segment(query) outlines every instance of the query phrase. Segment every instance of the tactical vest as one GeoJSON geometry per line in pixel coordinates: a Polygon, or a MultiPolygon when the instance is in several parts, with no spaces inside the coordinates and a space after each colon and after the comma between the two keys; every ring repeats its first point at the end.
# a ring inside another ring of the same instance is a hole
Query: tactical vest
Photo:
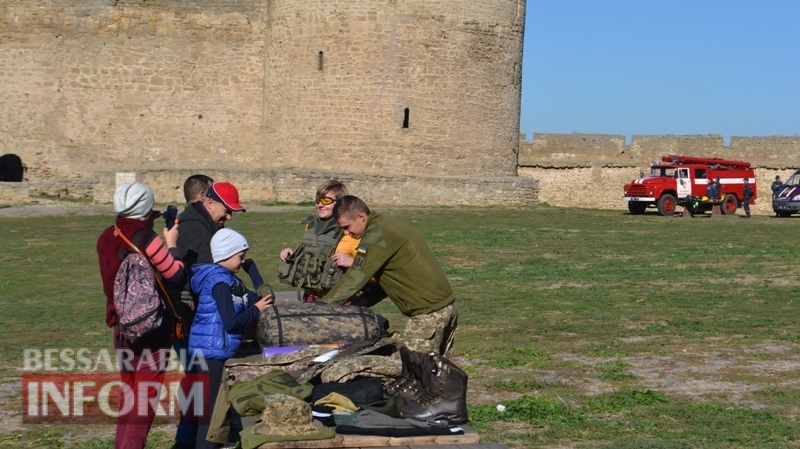
{"type": "Polygon", "coordinates": [[[293,255],[284,262],[279,263],[278,278],[280,282],[304,289],[317,290],[330,290],[343,275],[344,270],[336,266],[331,258],[344,232],[333,218],[325,222],[320,222],[316,219],[310,217],[302,222],[307,223],[307,228],[299,246],[295,249],[293,255]],[[321,229],[317,229],[317,223],[323,223],[321,229]]]}

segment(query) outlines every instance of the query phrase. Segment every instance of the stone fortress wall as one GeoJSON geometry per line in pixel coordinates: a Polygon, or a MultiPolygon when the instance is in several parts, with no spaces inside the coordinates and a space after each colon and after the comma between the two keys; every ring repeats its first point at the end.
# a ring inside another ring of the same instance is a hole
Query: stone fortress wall
{"type": "Polygon", "coordinates": [[[623,186],[643,172],[647,173],[652,162],[668,154],[714,157],[747,161],[753,163],[757,178],[757,200],[752,209],[754,213],[772,214],[770,185],[777,174],[785,181],[800,165],[800,136],[731,137],[728,146],[721,135],[633,135],[628,145],[624,135],[535,133],[529,143],[524,134],[520,136],[519,176],[536,178],[540,182],[539,201],[553,205],[568,207],[583,207],[627,210],[627,204],[621,200],[623,186]]]}
{"type": "Polygon", "coordinates": [[[797,137],[733,137],[727,146],[721,136],[633,136],[629,145],[622,135],[558,134],[536,133],[530,143],[519,135],[522,43],[526,0],[0,0],[0,154],[17,153],[29,169],[24,183],[0,183],[0,204],[23,203],[40,196],[82,198],[108,203],[117,182],[134,178],[152,185],[160,202],[180,202],[182,179],[197,172],[240,185],[244,202],[308,201],[316,185],[329,178],[340,177],[368,201],[382,204],[491,205],[529,205],[543,202],[557,206],[626,209],[620,189],[663,154],[690,154],[749,160],[755,164],[760,181],[755,211],[769,211],[769,181],[777,174],[787,177],[799,163],[800,141],[797,137]]]}
{"type": "Polygon", "coordinates": [[[108,200],[116,179],[134,172],[137,179],[163,183],[152,185],[159,199],[177,201],[174,187],[188,174],[200,172],[248,186],[249,201],[307,201],[321,180],[340,176],[364,187],[368,202],[438,204],[536,202],[537,181],[516,176],[525,0],[0,0],[0,153],[18,154],[28,168],[26,186],[2,187],[6,194],[89,196],[102,203],[108,200]],[[386,185],[406,188],[406,192],[387,192],[386,185]]]}

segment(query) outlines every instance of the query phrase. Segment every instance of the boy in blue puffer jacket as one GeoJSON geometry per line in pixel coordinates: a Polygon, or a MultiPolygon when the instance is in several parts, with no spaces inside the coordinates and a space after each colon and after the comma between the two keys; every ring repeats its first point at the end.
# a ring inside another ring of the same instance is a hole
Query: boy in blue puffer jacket
{"type": "Polygon", "coordinates": [[[214,263],[194,265],[191,287],[199,299],[197,310],[190,332],[189,343],[189,350],[193,360],[204,360],[207,366],[209,389],[209,406],[203,409],[203,415],[200,420],[196,442],[196,448],[216,448],[220,445],[206,440],[210,416],[221,384],[225,361],[238,351],[246,327],[257,319],[261,311],[273,305],[273,298],[269,295],[259,298],[255,292],[247,290],[244,284],[235,274],[242,268],[249,274],[255,287],[261,285],[263,281],[254,262],[244,259],[249,247],[247,241],[242,235],[230,229],[224,228],[217,231],[212,238],[210,244],[214,263]]]}

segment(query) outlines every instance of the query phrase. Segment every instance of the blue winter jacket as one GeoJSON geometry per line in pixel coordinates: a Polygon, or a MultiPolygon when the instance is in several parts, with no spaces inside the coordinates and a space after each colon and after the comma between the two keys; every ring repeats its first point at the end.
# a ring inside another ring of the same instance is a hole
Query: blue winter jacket
{"type": "Polygon", "coordinates": [[[247,301],[247,292],[242,281],[235,276],[231,271],[218,264],[198,264],[193,267],[193,275],[191,279],[191,288],[199,297],[198,307],[190,330],[189,347],[189,352],[193,355],[200,351],[205,359],[226,360],[234,355],[240,347],[242,339],[242,333],[230,333],[226,332],[212,292],[214,286],[220,283],[225,283],[231,287],[235,315],[245,312],[247,301]]]}

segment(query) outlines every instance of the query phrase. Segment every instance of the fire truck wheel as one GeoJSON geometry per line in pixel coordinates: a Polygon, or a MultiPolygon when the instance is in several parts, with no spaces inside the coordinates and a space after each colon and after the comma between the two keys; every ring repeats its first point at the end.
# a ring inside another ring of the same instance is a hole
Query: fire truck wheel
{"type": "Polygon", "coordinates": [[[630,214],[635,215],[644,214],[647,207],[647,203],[637,202],[628,202],[628,207],[630,214]]]}
{"type": "Polygon", "coordinates": [[[676,199],[673,195],[669,194],[664,194],[658,201],[657,205],[658,211],[662,216],[673,216],[676,208],[676,199]]]}
{"type": "Polygon", "coordinates": [[[723,199],[722,204],[721,211],[723,215],[735,214],[738,206],[738,200],[735,195],[731,194],[726,194],[723,199]]]}

